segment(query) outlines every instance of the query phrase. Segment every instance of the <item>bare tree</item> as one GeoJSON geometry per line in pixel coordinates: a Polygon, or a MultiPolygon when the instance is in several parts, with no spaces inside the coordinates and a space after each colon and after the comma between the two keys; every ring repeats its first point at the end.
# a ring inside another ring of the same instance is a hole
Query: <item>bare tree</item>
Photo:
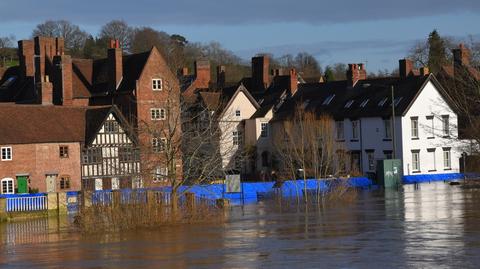
{"type": "MultiPolygon", "coordinates": [[[[306,180],[309,178],[321,179],[336,175],[346,174],[348,169],[346,160],[347,156],[343,148],[343,144],[335,142],[335,132],[334,121],[330,116],[324,115],[317,115],[313,112],[307,111],[301,106],[297,106],[294,113],[293,118],[278,122],[274,125],[275,130],[274,145],[277,154],[280,160],[282,170],[280,171],[283,176],[296,179],[299,175],[305,182],[305,193],[306,191],[306,180]]],[[[319,188],[316,196],[319,197],[319,188]]]]}
{"type": "Polygon", "coordinates": [[[6,62],[11,62],[17,57],[16,54],[16,49],[14,48],[14,44],[15,38],[12,34],[11,36],[0,37],[0,61],[1,59],[0,65],[3,67],[8,66],[6,62]]]}
{"type": "Polygon", "coordinates": [[[99,38],[102,39],[113,39],[117,40],[118,39],[122,47],[126,52],[130,52],[131,45],[131,41],[134,33],[134,29],[127,24],[124,20],[112,20],[101,27],[99,38]]]}
{"type": "Polygon", "coordinates": [[[81,30],[79,26],[65,20],[49,20],[37,25],[32,33],[32,37],[39,36],[56,37],[60,37],[64,39],[65,43],[65,47],[69,50],[71,54],[76,54],[80,52],[83,48],[88,35],[85,31],[81,30]]]}

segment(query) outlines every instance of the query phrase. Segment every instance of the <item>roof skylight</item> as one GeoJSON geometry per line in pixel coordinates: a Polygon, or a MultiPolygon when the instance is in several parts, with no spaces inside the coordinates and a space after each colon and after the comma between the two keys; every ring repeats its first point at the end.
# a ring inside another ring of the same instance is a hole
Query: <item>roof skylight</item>
{"type": "Polygon", "coordinates": [[[378,106],[381,106],[379,107],[383,106],[385,106],[383,105],[387,102],[388,98],[389,97],[385,97],[385,98],[380,101],[379,100],[378,106]]]}
{"type": "Polygon", "coordinates": [[[350,100],[345,104],[344,108],[350,108],[351,106],[354,102],[354,100],[350,100]]]}
{"type": "Polygon", "coordinates": [[[321,104],[324,105],[329,105],[332,100],[334,99],[335,95],[336,94],[333,94],[329,96],[324,100],[325,101],[321,104]]]}
{"type": "Polygon", "coordinates": [[[360,105],[361,108],[362,106],[362,108],[366,106],[369,101],[369,99],[365,99],[360,105]]]}

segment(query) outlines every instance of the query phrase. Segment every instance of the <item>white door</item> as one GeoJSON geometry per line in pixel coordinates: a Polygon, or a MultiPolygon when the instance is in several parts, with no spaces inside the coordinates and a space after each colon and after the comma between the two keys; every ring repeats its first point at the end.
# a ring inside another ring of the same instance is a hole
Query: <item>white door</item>
{"type": "Polygon", "coordinates": [[[56,190],[56,181],[57,175],[46,175],[46,191],[49,192],[55,192],[56,190]]]}
{"type": "Polygon", "coordinates": [[[95,181],[95,190],[102,190],[103,188],[103,180],[100,178],[96,178],[95,181]]]}
{"type": "Polygon", "coordinates": [[[116,190],[120,188],[120,183],[119,178],[112,178],[111,181],[111,186],[112,190],[116,190]]]}

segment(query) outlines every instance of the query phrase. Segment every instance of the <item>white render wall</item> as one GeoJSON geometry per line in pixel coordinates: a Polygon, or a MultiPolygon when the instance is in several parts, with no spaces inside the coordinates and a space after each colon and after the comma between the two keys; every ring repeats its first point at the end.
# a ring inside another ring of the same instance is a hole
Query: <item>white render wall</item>
{"type": "Polygon", "coordinates": [[[423,174],[455,173],[459,172],[459,159],[461,155],[460,143],[457,140],[458,135],[457,122],[457,117],[453,110],[449,107],[435,87],[431,82],[428,82],[406,114],[402,119],[402,124],[405,128],[402,130],[403,152],[403,167],[405,175],[423,174]],[[420,150],[420,172],[416,173],[412,173],[412,150],[420,150]],[[443,147],[451,147],[451,170],[445,170],[443,163],[443,147]],[[450,138],[446,138],[442,137],[442,122],[441,115],[449,115],[449,120],[450,138]],[[418,139],[412,139],[411,134],[411,117],[418,117],[418,139]],[[433,138],[428,138],[430,127],[427,120],[427,116],[434,116],[434,134],[433,138]],[[433,156],[426,151],[430,148],[435,148],[435,159],[436,171],[431,171],[434,164],[433,156]]]}

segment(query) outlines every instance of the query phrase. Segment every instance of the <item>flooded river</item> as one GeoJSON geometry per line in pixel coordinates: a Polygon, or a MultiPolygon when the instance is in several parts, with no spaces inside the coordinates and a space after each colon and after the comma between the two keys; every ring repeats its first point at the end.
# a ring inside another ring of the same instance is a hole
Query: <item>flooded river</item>
{"type": "Polygon", "coordinates": [[[215,225],[185,225],[169,228],[162,228],[117,234],[87,236],[72,232],[67,219],[45,219],[0,224],[0,268],[453,268],[480,268],[480,190],[466,190],[440,182],[429,184],[423,184],[416,190],[412,184],[399,191],[386,191],[380,190],[360,191],[355,203],[348,205],[339,205],[320,210],[306,210],[294,207],[285,208],[268,202],[230,208],[230,217],[227,223],[215,225]]]}

